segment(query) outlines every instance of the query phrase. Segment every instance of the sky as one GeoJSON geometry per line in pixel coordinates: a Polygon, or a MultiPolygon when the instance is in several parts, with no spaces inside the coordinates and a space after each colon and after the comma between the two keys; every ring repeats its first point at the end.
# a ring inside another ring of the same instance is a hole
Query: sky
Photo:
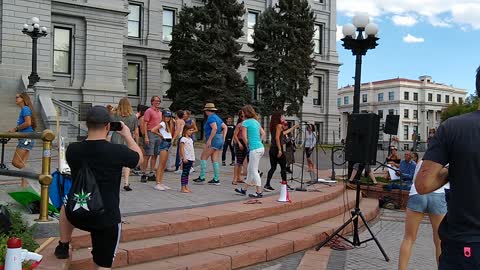
{"type": "Polygon", "coordinates": [[[337,50],[341,64],[338,84],[339,88],[354,83],[355,59],[350,50],[342,48],[342,26],[347,23],[351,23],[352,19],[356,12],[367,12],[370,16],[370,21],[378,25],[379,31],[378,35],[379,39],[377,48],[368,51],[367,55],[363,57],[362,72],[362,83],[387,79],[398,78],[417,79],[422,75],[430,75],[433,81],[464,89],[470,94],[475,93],[475,80],[476,70],[480,63],[480,0],[337,0],[337,50]]]}

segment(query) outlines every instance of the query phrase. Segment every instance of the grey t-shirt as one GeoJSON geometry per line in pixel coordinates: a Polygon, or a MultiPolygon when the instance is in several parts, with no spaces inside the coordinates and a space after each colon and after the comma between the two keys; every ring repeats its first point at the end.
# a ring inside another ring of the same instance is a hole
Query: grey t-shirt
{"type": "Polygon", "coordinates": [[[428,149],[423,159],[428,160],[444,165],[449,164],[449,172],[450,192],[447,192],[448,199],[447,203],[448,209],[447,215],[442,222],[439,229],[439,235],[442,240],[450,240],[462,242],[480,242],[480,201],[477,197],[480,192],[480,110],[470,113],[448,119],[439,127],[434,137],[430,140],[428,149]]]}
{"type": "MultiPolygon", "coordinates": [[[[114,115],[113,120],[116,121],[123,121],[125,125],[129,128],[132,134],[133,137],[135,129],[136,128],[138,127],[138,120],[136,116],[135,115],[131,115],[126,117],[123,117],[118,115],[114,115]]],[[[122,137],[116,132],[113,132],[111,139],[111,142],[115,144],[122,144],[126,145],[126,143],[122,137]]]]}

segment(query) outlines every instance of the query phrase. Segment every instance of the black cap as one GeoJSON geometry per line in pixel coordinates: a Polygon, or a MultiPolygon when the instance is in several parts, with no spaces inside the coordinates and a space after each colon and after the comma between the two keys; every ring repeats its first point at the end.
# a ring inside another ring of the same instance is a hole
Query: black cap
{"type": "Polygon", "coordinates": [[[89,123],[110,123],[111,121],[111,117],[109,112],[107,108],[106,107],[97,105],[98,106],[92,106],[87,113],[86,122],[89,123]]]}

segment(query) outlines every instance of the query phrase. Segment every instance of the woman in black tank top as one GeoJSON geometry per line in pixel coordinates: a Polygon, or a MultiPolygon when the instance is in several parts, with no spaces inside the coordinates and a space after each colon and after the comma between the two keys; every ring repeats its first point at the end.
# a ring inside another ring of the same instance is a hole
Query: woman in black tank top
{"type": "Polygon", "coordinates": [[[276,112],[272,114],[270,123],[271,143],[269,153],[271,169],[268,171],[267,180],[263,190],[267,191],[271,191],[275,190],[271,187],[270,182],[278,164],[280,164],[282,181],[286,181],[286,158],[284,153],[285,149],[285,136],[291,132],[298,127],[298,123],[289,129],[285,130],[283,126],[283,122],[286,122],[281,112],[276,112]]]}

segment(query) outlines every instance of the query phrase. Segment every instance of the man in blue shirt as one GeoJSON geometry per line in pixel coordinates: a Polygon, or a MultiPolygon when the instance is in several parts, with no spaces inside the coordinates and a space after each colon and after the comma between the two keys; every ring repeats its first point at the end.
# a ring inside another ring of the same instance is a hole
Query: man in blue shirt
{"type": "Polygon", "coordinates": [[[400,164],[399,171],[396,172],[397,175],[401,177],[403,181],[407,181],[410,183],[412,182],[413,178],[415,172],[416,164],[412,159],[412,155],[410,151],[406,151],[404,155],[406,159],[402,160],[401,160],[400,164]]]}

